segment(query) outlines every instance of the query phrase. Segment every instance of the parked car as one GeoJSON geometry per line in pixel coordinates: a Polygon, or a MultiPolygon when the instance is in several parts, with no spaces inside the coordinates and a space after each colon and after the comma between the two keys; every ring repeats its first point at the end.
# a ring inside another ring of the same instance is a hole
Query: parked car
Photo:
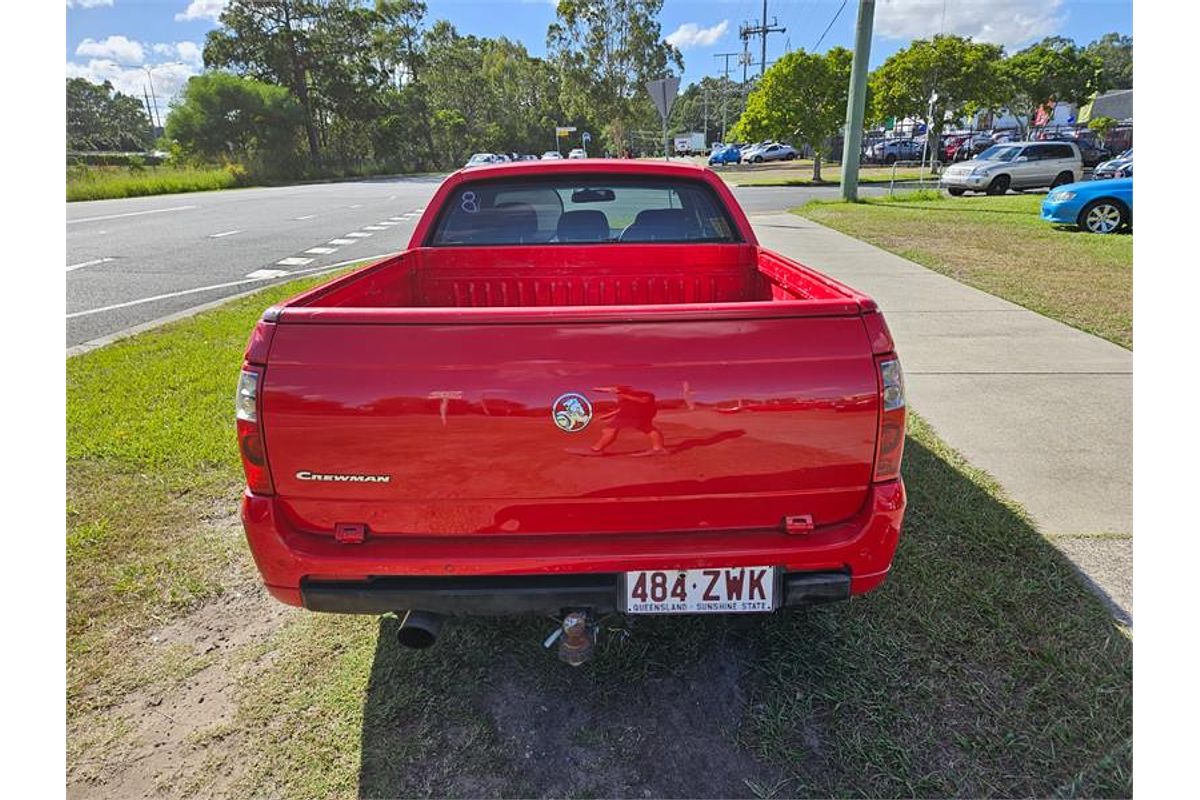
{"type": "Polygon", "coordinates": [[[1118,177],[1132,177],[1132,147],[1115,158],[1098,164],[1093,172],[1092,179],[1104,179],[1118,177]]]}
{"type": "Polygon", "coordinates": [[[1048,194],[1042,205],[1041,218],[1046,221],[1075,226],[1087,233],[1108,234],[1132,227],[1133,187],[1132,178],[1115,178],[1073,183],[1060,186],[1048,194]]]}
{"type": "Polygon", "coordinates": [[[916,160],[921,158],[924,142],[911,138],[889,139],[879,142],[872,146],[870,156],[871,160],[879,163],[891,164],[899,160],[916,160]]]}
{"type": "Polygon", "coordinates": [[[715,149],[708,159],[708,163],[710,166],[722,164],[739,164],[743,161],[741,152],[737,147],[731,146],[724,146],[719,149],[715,149]]]}
{"type": "Polygon", "coordinates": [[[562,154],[558,151],[547,151],[541,156],[541,160],[560,160],[563,158],[562,154]]]}
{"type": "Polygon", "coordinates": [[[1085,167],[1093,167],[1112,158],[1112,152],[1100,145],[1092,138],[1088,136],[1060,136],[1048,138],[1042,141],[1066,141],[1074,143],[1080,152],[1082,162],[1085,167]]]}
{"type": "Polygon", "coordinates": [[[1073,142],[1016,142],[992,146],[974,159],[949,166],[941,173],[940,186],[956,197],[967,191],[985,192],[989,194],[1004,194],[1010,189],[1052,188],[1082,180],[1083,167],[1078,148],[1073,142]]]}
{"type": "Polygon", "coordinates": [[[978,155],[994,144],[991,135],[987,133],[977,133],[958,137],[946,146],[946,156],[945,161],[950,162],[968,160],[978,155]]]}
{"type": "Polygon", "coordinates": [[[692,164],[589,159],[579,164],[519,164],[457,171],[441,183],[417,224],[407,249],[269,308],[250,337],[236,392],[237,438],[247,482],[240,509],[249,545],[268,591],[282,602],[316,611],[373,614],[402,610],[398,641],[413,648],[434,644],[444,615],[532,614],[554,617],[560,657],[576,665],[591,655],[597,623],[605,615],[763,613],[858,595],[880,586],[890,572],[906,504],[901,472],[906,406],[899,360],[882,313],[870,298],[762,245],[724,179],[692,164]]]}
{"type": "Polygon", "coordinates": [[[471,156],[465,166],[472,167],[498,163],[504,161],[500,156],[490,153],[476,153],[471,156]]]}
{"type": "Polygon", "coordinates": [[[798,151],[790,145],[785,143],[771,143],[764,146],[752,148],[742,154],[743,160],[753,163],[759,163],[782,160],[792,161],[798,157],[798,151]]]}
{"type": "Polygon", "coordinates": [[[568,155],[568,159],[585,159],[588,157],[586,151],[581,148],[575,148],[570,151],[568,155]]]}

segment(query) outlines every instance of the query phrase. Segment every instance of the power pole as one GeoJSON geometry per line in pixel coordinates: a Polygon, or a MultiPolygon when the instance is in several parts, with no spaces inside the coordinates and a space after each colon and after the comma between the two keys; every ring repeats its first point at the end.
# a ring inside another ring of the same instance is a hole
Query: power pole
{"type": "Polygon", "coordinates": [[[865,98],[875,4],[875,0],[860,0],[856,24],[856,35],[847,107],[841,177],[842,199],[848,202],[856,202],[862,132],[865,108],[865,98]]]}
{"type": "Polygon", "coordinates": [[[767,23],[767,0],[763,0],[761,21],[759,25],[754,26],[744,23],[739,29],[739,35],[743,40],[745,48],[751,36],[760,36],[760,76],[764,73],[767,62],[766,51],[768,33],[786,33],[786,28],[778,26],[777,18],[773,17],[770,24],[767,23]]]}
{"type": "Polygon", "coordinates": [[[722,106],[721,111],[722,119],[722,128],[721,141],[725,144],[727,132],[727,100],[730,87],[729,74],[730,70],[729,59],[741,55],[735,51],[731,53],[722,53],[713,55],[716,58],[724,58],[724,64],[723,75],[724,81],[721,88],[722,106]]]}

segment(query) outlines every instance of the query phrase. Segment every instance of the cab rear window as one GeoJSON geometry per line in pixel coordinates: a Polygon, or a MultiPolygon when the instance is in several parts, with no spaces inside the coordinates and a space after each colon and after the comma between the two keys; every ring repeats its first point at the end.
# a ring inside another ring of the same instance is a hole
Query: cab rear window
{"type": "Polygon", "coordinates": [[[696,181],[565,176],[558,178],[468,182],[459,186],[448,200],[426,245],[435,247],[528,244],[609,244],[671,242],[736,242],[740,239],[721,202],[708,186],[696,181]]]}

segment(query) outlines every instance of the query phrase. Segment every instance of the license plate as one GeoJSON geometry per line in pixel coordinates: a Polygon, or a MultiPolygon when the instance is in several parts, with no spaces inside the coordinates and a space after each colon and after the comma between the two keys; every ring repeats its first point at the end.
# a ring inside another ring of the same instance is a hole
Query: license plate
{"type": "Polygon", "coordinates": [[[625,611],[632,614],[762,613],[776,609],[776,569],[772,567],[731,567],[686,570],[636,571],[625,573],[625,611]]]}

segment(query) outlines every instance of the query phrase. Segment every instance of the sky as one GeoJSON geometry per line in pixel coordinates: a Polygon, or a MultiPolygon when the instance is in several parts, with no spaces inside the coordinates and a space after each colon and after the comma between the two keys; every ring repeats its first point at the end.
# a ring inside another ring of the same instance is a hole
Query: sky
{"type": "MultiPolygon", "coordinates": [[[[118,90],[140,97],[152,86],[163,117],[169,102],[190,76],[201,72],[204,34],[215,27],[226,0],[66,0],[66,76],[111,81],[118,90]]],[[[1004,45],[1011,52],[1049,35],[1062,35],[1083,45],[1110,31],[1132,34],[1132,0],[877,0],[871,58],[872,68],[912,40],[945,31],[1004,45]]],[[[740,25],[757,24],[762,12],[762,0],[665,0],[660,19],[663,35],[683,52],[684,66],[683,85],[723,72],[725,60],[715,54],[741,52],[740,25]]],[[[463,34],[506,37],[522,42],[533,55],[544,55],[546,27],[555,19],[555,0],[427,0],[427,20],[448,19],[463,34]]],[[[857,2],[853,0],[768,0],[767,16],[787,31],[768,35],[767,63],[792,49],[824,50],[837,45],[852,47],[857,2]]],[[[735,58],[728,59],[733,77],[740,79],[742,71],[735,58]]],[[[757,64],[760,45],[756,37],[749,46],[757,64]]]]}

